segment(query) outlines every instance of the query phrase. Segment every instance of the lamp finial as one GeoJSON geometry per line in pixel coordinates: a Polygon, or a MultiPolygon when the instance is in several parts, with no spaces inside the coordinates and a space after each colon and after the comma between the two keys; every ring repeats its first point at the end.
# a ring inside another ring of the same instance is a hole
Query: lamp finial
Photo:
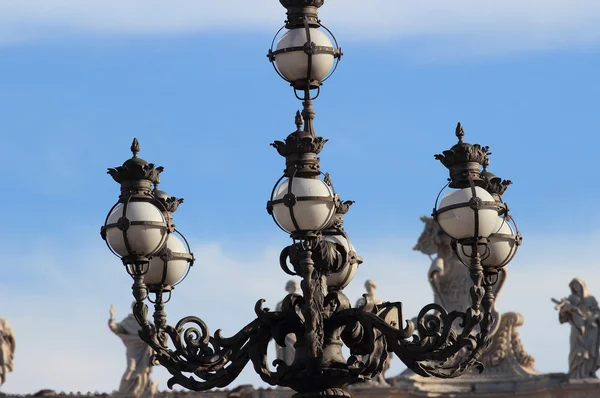
{"type": "Polygon", "coordinates": [[[455,133],[459,141],[459,143],[462,143],[465,134],[464,129],[461,123],[459,122],[458,122],[455,133]]]}
{"type": "Polygon", "coordinates": [[[131,146],[130,149],[132,153],[134,158],[138,158],[137,157],[138,152],[139,154],[140,148],[139,142],[137,138],[134,138],[131,146]]]}

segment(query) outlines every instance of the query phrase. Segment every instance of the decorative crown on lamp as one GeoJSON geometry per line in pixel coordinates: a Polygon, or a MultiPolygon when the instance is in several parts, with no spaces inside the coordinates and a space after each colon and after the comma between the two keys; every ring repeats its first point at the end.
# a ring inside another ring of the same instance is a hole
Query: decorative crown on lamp
{"type": "Polygon", "coordinates": [[[486,190],[491,194],[498,203],[502,203],[501,197],[512,183],[512,181],[508,180],[504,180],[491,172],[488,169],[490,162],[489,156],[486,156],[483,163],[483,170],[480,174],[485,183],[486,190]]]}
{"type": "Polygon", "coordinates": [[[481,186],[485,184],[480,175],[482,165],[487,156],[490,154],[488,146],[482,146],[478,144],[470,144],[463,141],[465,133],[463,127],[459,121],[456,128],[455,134],[459,141],[452,148],[434,156],[436,160],[439,160],[445,167],[449,169],[451,182],[450,180],[449,188],[465,188],[469,186],[469,176],[476,185],[481,186]]]}
{"type": "Polygon", "coordinates": [[[121,184],[123,188],[129,188],[130,184],[140,184],[149,188],[155,183],[159,181],[159,175],[165,168],[161,166],[157,167],[152,163],[149,163],[143,159],[137,156],[140,150],[139,141],[135,137],[130,148],[133,155],[132,157],[123,163],[123,165],[113,168],[109,168],[107,172],[117,183],[121,184]]]}

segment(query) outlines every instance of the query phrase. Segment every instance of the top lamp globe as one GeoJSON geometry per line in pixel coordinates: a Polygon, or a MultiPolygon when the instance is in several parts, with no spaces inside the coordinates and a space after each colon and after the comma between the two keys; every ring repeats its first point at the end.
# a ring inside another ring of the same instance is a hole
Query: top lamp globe
{"type": "Polygon", "coordinates": [[[314,53],[309,57],[308,53],[316,51],[316,47],[322,47],[333,48],[333,44],[327,35],[317,28],[308,28],[310,39],[307,36],[307,29],[301,28],[296,28],[285,33],[279,41],[276,48],[275,62],[278,70],[284,78],[292,83],[303,80],[320,81],[324,80],[331,71],[333,67],[335,59],[333,52],[324,52],[314,53]],[[311,48],[311,41],[313,44],[311,48]]]}

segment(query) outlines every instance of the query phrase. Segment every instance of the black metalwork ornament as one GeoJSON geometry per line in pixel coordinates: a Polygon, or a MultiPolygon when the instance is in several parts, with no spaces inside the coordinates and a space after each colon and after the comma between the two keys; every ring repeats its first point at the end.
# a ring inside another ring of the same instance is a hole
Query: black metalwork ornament
{"type": "Polygon", "coordinates": [[[459,141],[456,145],[440,154],[434,155],[435,159],[440,161],[450,171],[450,180],[449,187],[454,188],[465,188],[470,185],[469,178],[472,179],[476,186],[482,186],[486,184],[482,179],[480,174],[481,170],[481,166],[489,154],[489,147],[476,144],[465,143],[463,139],[465,134],[462,124],[458,123],[456,129],[456,135],[459,141]]]}
{"type": "MultiPolygon", "coordinates": [[[[469,269],[471,280],[471,306],[464,311],[447,311],[438,304],[429,304],[420,311],[415,324],[403,318],[402,304],[398,302],[373,303],[367,296],[362,307],[352,308],[348,298],[341,289],[328,289],[327,278],[341,269],[352,255],[345,245],[324,239],[322,230],[303,230],[293,235],[293,244],[285,248],[280,255],[280,265],[286,273],[300,277],[302,294],[293,293],[285,297],[280,312],[263,307],[264,300],[258,300],[254,308],[256,317],[232,337],[224,337],[219,329],[212,335],[204,320],[192,316],[183,318],[174,326],[167,325],[162,294],[156,295],[153,327],[148,320],[148,288],[144,283],[144,263],[138,260],[132,267],[134,304],[134,314],[141,327],[140,336],[155,352],[155,362],[167,368],[173,377],[167,383],[170,388],[176,385],[197,391],[226,387],[237,378],[248,362],[265,383],[275,386],[289,387],[296,391],[296,398],[350,397],[346,387],[354,383],[374,378],[381,372],[388,355],[392,352],[410,369],[420,376],[456,377],[484,367],[478,360],[489,344],[492,318],[494,271],[483,269],[479,252],[473,249],[469,269]],[[280,360],[273,361],[274,369],[270,368],[267,351],[271,339],[283,347],[288,334],[296,335],[295,359],[289,365],[280,360]],[[349,355],[345,356],[342,349],[345,344],[349,349],[349,355]]],[[[314,81],[311,71],[311,57],[320,51],[310,39],[310,29],[321,26],[316,12],[325,0],[279,0],[288,11],[286,26],[290,29],[306,29],[308,41],[300,50],[307,54],[309,60],[308,77],[292,83],[295,89],[304,91],[302,113],[296,115],[297,130],[284,141],[276,141],[273,145],[287,161],[283,178],[288,177],[290,188],[294,178],[317,179],[321,175],[318,155],[326,141],[314,133],[311,90],[320,87],[322,81],[314,81]]],[[[488,153],[488,148],[463,143],[464,132],[459,124],[456,131],[459,141],[451,150],[436,156],[450,171],[451,187],[464,188],[486,185],[480,174],[480,167],[488,153]]],[[[273,193],[266,209],[271,213],[275,204],[284,204],[291,209],[302,200],[288,188],[287,194],[275,200],[273,193]]],[[[341,203],[337,195],[333,195],[334,212],[323,228],[342,228],[334,216],[337,209],[341,215],[350,207],[350,202],[341,203]]],[[[335,191],[327,174],[322,182],[335,191]]],[[[271,50],[268,57],[274,62],[276,54],[271,50]]],[[[476,233],[471,244],[476,245],[478,237],[476,233]]],[[[475,207],[487,204],[473,202],[475,207]]]]}

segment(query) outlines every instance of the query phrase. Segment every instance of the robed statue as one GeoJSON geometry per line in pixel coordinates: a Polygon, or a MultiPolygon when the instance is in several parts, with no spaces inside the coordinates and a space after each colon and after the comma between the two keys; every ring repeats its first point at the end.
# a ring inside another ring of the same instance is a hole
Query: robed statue
{"type": "Polygon", "coordinates": [[[15,337],[14,332],[7,321],[4,319],[0,318],[0,386],[3,385],[6,380],[6,374],[13,371],[13,366],[15,347],[15,337]]]}
{"type": "Polygon", "coordinates": [[[569,367],[569,377],[575,379],[596,378],[596,372],[600,367],[599,359],[600,325],[600,311],[597,301],[589,292],[583,279],[574,278],[569,285],[572,295],[559,301],[555,299],[551,300],[558,305],[554,306],[559,312],[559,323],[569,323],[571,327],[570,338],[569,367]]]}
{"type": "Polygon", "coordinates": [[[152,382],[150,376],[152,369],[151,359],[153,352],[151,348],[140,338],[138,334],[140,327],[132,312],[120,322],[116,323],[114,319],[115,309],[111,304],[108,325],[111,331],[121,338],[126,347],[127,367],[122,377],[118,391],[113,394],[113,397],[126,398],[144,398],[153,397],[157,390],[158,382],[152,382]]]}
{"type": "MultiPolygon", "coordinates": [[[[276,355],[277,359],[281,360],[289,366],[293,363],[295,356],[295,350],[294,345],[296,342],[296,336],[293,334],[288,334],[285,339],[285,347],[276,344],[276,355]]],[[[291,280],[286,283],[285,290],[288,294],[297,294],[300,289],[299,283],[295,280],[291,280]]],[[[277,304],[276,309],[278,311],[282,311],[283,300],[277,304]]]]}

